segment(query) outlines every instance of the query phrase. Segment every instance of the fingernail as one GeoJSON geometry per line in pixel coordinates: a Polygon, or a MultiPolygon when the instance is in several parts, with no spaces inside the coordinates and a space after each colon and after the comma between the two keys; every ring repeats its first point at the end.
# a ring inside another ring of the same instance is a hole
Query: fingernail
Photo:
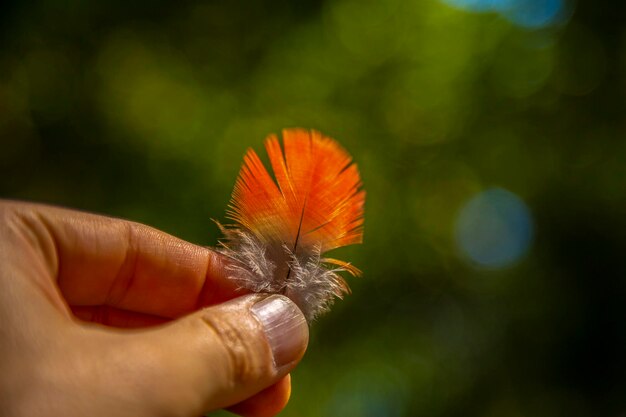
{"type": "Polygon", "coordinates": [[[273,295],[254,304],[251,309],[252,313],[256,316],[263,326],[266,336],[271,348],[276,368],[280,368],[291,363],[296,360],[300,359],[306,348],[308,341],[308,326],[305,318],[302,313],[294,303],[286,297],[278,295],[273,295]]]}

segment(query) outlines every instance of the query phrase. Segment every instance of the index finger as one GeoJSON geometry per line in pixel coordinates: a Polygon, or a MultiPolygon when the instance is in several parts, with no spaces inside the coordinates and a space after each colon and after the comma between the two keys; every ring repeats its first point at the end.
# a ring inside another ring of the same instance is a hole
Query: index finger
{"type": "Polygon", "coordinates": [[[46,263],[51,277],[56,278],[59,289],[70,306],[97,306],[102,305],[169,318],[175,318],[204,306],[221,302],[241,294],[227,276],[225,259],[215,251],[192,244],[150,227],[134,222],[52,207],[32,204],[8,203],[36,241],[52,243],[35,245],[46,263]]]}

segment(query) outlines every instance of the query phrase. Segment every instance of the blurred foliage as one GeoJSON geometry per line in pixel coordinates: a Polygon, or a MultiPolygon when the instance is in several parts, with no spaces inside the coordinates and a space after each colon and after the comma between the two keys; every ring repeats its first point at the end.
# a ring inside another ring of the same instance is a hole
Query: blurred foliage
{"type": "Polygon", "coordinates": [[[222,219],[246,147],[261,149],[264,136],[288,126],[313,127],[339,140],[354,156],[361,169],[367,194],[365,245],[342,250],[342,254],[364,270],[364,278],[351,281],[353,293],[313,326],[309,353],[294,375],[294,392],[284,416],[482,416],[486,417],[623,415],[626,411],[626,264],[626,191],[625,94],[626,82],[625,5],[619,2],[503,1],[460,0],[411,2],[391,0],[176,2],[33,1],[3,3],[0,24],[0,196],[39,201],[135,219],[202,245],[214,245],[219,233],[209,218],[222,219]],[[506,267],[479,266],[458,250],[454,232],[459,214],[470,199],[493,186],[505,189],[525,204],[534,224],[532,246],[506,267]]]}

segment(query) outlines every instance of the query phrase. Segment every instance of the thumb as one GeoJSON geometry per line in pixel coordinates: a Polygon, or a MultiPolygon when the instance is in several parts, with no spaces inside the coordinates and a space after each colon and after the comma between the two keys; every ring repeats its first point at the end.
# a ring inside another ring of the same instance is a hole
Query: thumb
{"type": "Polygon", "coordinates": [[[115,355],[127,365],[108,368],[121,371],[121,375],[110,374],[114,388],[130,390],[125,397],[134,399],[149,407],[146,415],[195,415],[236,404],[279,381],[301,360],[308,342],[308,325],[303,315],[293,302],[283,296],[246,295],[217,306],[204,309],[157,329],[139,332],[128,336],[121,356],[115,355]]]}

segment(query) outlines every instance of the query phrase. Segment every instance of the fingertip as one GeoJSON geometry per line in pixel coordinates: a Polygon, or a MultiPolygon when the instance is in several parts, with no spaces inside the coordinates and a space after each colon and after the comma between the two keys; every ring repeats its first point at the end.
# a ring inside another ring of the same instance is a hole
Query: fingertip
{"type": "Polygon", "coordinates": [[[229,411],[244,417],[273,417],[283,410],[289,401],[291,394],[291,379],[290,374],[288,374],[273,385],[263,390],[251,397],[235,405],[228,408],[229,411]]]}

